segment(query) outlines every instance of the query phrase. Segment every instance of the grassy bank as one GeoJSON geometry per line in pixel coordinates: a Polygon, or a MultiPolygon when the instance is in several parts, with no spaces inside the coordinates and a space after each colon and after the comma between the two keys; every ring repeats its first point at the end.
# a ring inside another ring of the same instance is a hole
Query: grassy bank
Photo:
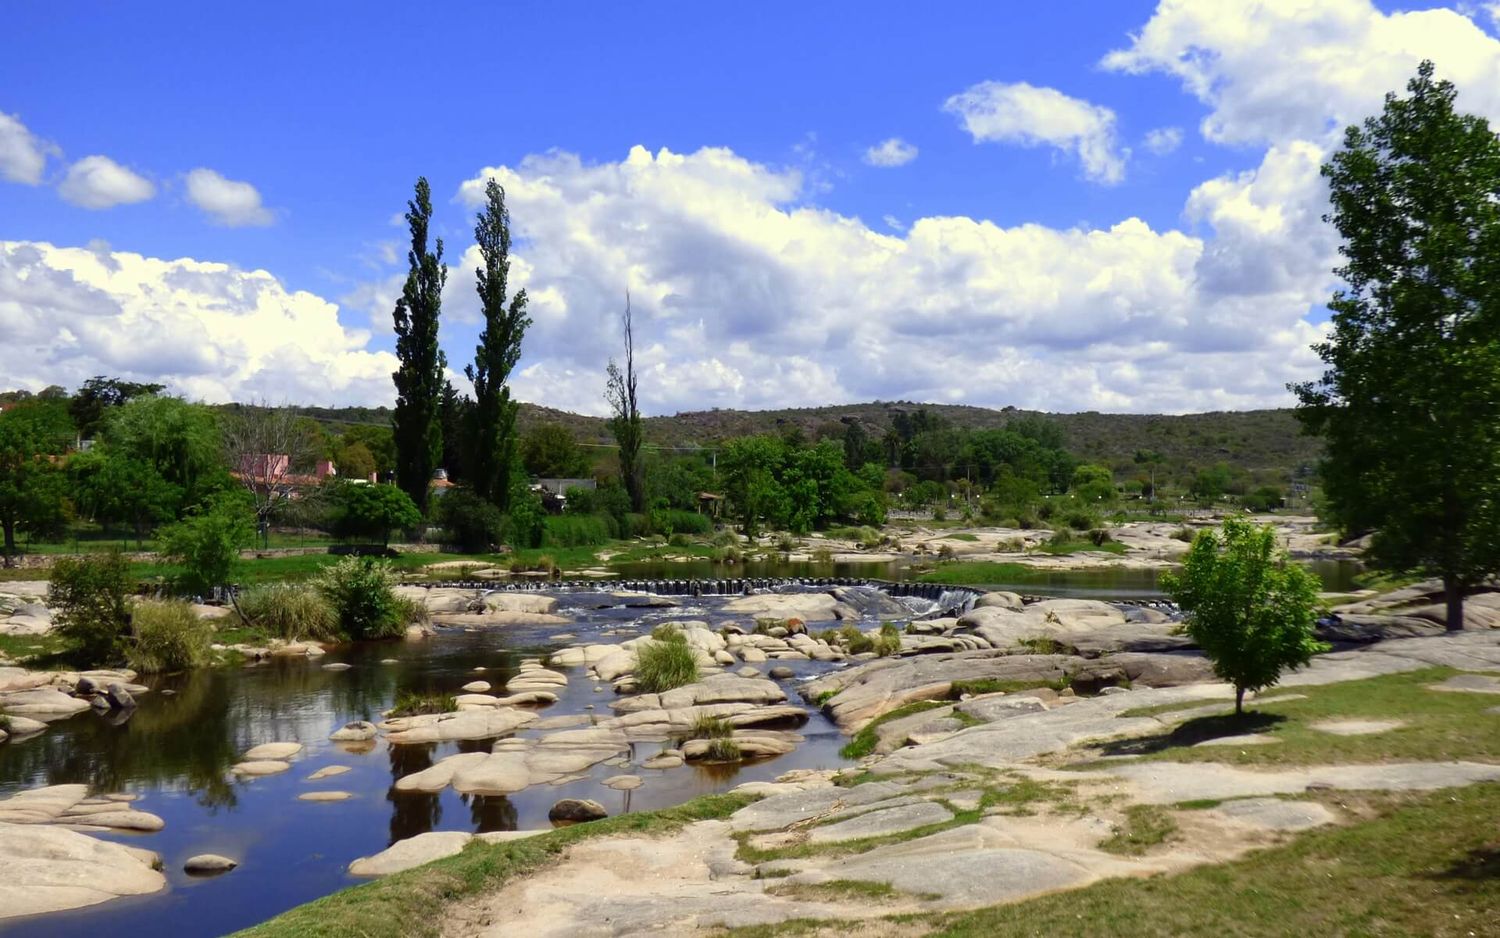
{"type": "Polygon", "coordinates": [[[492,846],[475,841],[458,855],[339,892],[291,910],[260,925],[235,934],[249,938],[419,938],[441,934],[444,905],[499,889],[512,879],[536,871],[560,856],[569,846],[586,839],[618,834],[667,834],[697,820],[724,818],[755,799],[747,796],[710,795],[662,811],[638,813],[563,828],[522,840],[492,846]]]}

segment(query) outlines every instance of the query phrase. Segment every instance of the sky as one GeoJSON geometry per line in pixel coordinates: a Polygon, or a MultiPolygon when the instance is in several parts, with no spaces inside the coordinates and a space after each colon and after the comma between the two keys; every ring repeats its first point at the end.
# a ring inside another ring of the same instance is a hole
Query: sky
{"type": "Polygon", "coordinates": [[[512,288],[526,287],[532,324],[512,386],[523,401],[601,414],[606,363],[622,349],[618,318],[630,291],[645,412],[909,400],[1062,411],[1188,412],[1289,405],[1287,383],[1315,378],[1338,256],[1319,170],[1347,125],[1370,115],[1429,58],[1458,86],[1460,107],[1500,121],[1500,3],[1378,5],[1365,0],[1207,0],[941,3],[387,3],[136,4],[17,1],[0,14],[0,388],[75,387],[93,374],[159,382],[192,399],[367,406],[393,402],[391,312],[406,270],[405,204],[419,175],[428,178],[449,266],[441,336],[458,387],[481,325],[474,283],[473,221],[489,177],[505,186],[514,234],[512,288]]]}

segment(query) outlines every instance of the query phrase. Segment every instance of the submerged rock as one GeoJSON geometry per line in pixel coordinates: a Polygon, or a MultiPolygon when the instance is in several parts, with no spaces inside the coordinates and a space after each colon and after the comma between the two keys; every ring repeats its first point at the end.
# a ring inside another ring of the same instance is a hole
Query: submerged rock
{"type": "Polygon", "coordinates": [[[189,874],[203,876],[217,875],[233,870],[239,865],[238,861],[217,854],[200,854],[189,858],[184,862],[183,870],[189,874]]]}
{"type": "Polygon", "coordinates": [[[354,742],[372,739],[376,736],[378,731],[375,725],[367,721],[356,721],[345,724],[342,728],[330,734],[329,739],[333,741],[343,741],[354,742]]]}

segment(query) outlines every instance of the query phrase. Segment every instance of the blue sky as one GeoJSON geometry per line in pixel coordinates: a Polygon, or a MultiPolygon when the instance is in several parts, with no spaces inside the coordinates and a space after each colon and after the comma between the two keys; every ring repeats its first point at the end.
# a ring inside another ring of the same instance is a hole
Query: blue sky
{"type": "MultiPolygon", "coordinates": [[[[1369,112],[1428,55],[1488,114],[1500,57],[1485,4],[1406,15],[1362,0],[1246,5],[1230,14],[1211,2],[1092,2],[1053,4],[684,4],[293,4],[229,5],[9,4],[0,43],[0,243],[0,341],[32,350],[7,385],[73,384],[95,372],[160,376],[193,397],[311,397],[328,404],[388,399],[389,300],[402,272],[396,216],[420,173],[432,180],[439,224],[456,266],[472,240],[473,190],[490,174],[507,184],[536,321],[516,385],[527,400],[596,412],[620,294],[632,288],[646,345],[646,399],[654,411],[904,397],[1067,410],[1193,410],[1284,404],[1284,381],[1308,376],[1336,243],[1322,225],[1317,164],[1336,142],[1329,130],[1369,112]],[[887,164],[867,151],[894,138],[887,164]],[[84,251],[112,264],[85,271],[84,251]]],[[[455,269],[445,343],[456,367],[470,356],[475,326],[466,273],[455,269]]]]}

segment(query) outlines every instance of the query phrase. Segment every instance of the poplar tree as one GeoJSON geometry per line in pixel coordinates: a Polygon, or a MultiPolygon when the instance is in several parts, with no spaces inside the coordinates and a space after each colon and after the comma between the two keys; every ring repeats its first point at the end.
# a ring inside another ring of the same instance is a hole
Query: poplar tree
{"type": "Polygon", "coordinates": [[[642,450],[644,431],[638,406],[636,380],[633,357],[633,323],[628,292],[622,322],[624,341],[624,366],[623,370],[612,358],[608,364],[606,396],[612,411],[610,426],[618,446],[618,455],[622,482],[629,497],[632,511],[638,513],[644,511],[645,495],[642,450]]]}
{"type": "Polygon", "coordinates": [[[1327,441],[1321,481],[1331,515],[1349,533],[1373,532],[1371,555],[1386,568],[1438,575],[1445,585],[1448,629],[1463,628],[1463,593],[1500,571],[1500,264],[1500,140],[1482,117],[1457,112],[1453,84],[1435,80],[1433,63],[1423,61],[1404,98],[1388,95],[1381,113],[1346,131],[1343,146],[1322,169],[1330,187],[1332,211],[1328,218],[1342,234],[1344,265],[1337,271],[1348,287],[1333,297],[1331,337],[1314,347],[1329,368],[1320,380],[1297,386],[1302,422],[1327,441]]]}
{"type": "Polygon", "coordinates": [[[511,398],[508,378],[520,359],[523,336],[531,321],[526,315],[527,295],[523,288],[507,301],[510,245],[510,220],[503,188],[492,178],[486,184],[486,207],[476,216],[475,237],[484,265],[476,269],[477,286],[485,323],[477,344],[474,363],[464,369],[476,392],[472,414],[470,483],[476,495],[489,500],[503,511],[509,508],[512,470],[516,460],[516,438],[515,423],[518,406],[511,398]]]}
{"type": "Polygon", "coordinates": [[[405,218],[410,229],[409,272],[393,313],[399,369],[392,374],[398,394],[393,418],[397,483],[425,515],[432,479],[442,452],[442,434],[438,416],[444,387],[446,358],[437,344],[442,291],[448,270],[442,262],[443,239],[437,238],[435,251],[428,251],[428,235],[432,212],[429,185],[425,177],[418,178],[405,218]]]}

